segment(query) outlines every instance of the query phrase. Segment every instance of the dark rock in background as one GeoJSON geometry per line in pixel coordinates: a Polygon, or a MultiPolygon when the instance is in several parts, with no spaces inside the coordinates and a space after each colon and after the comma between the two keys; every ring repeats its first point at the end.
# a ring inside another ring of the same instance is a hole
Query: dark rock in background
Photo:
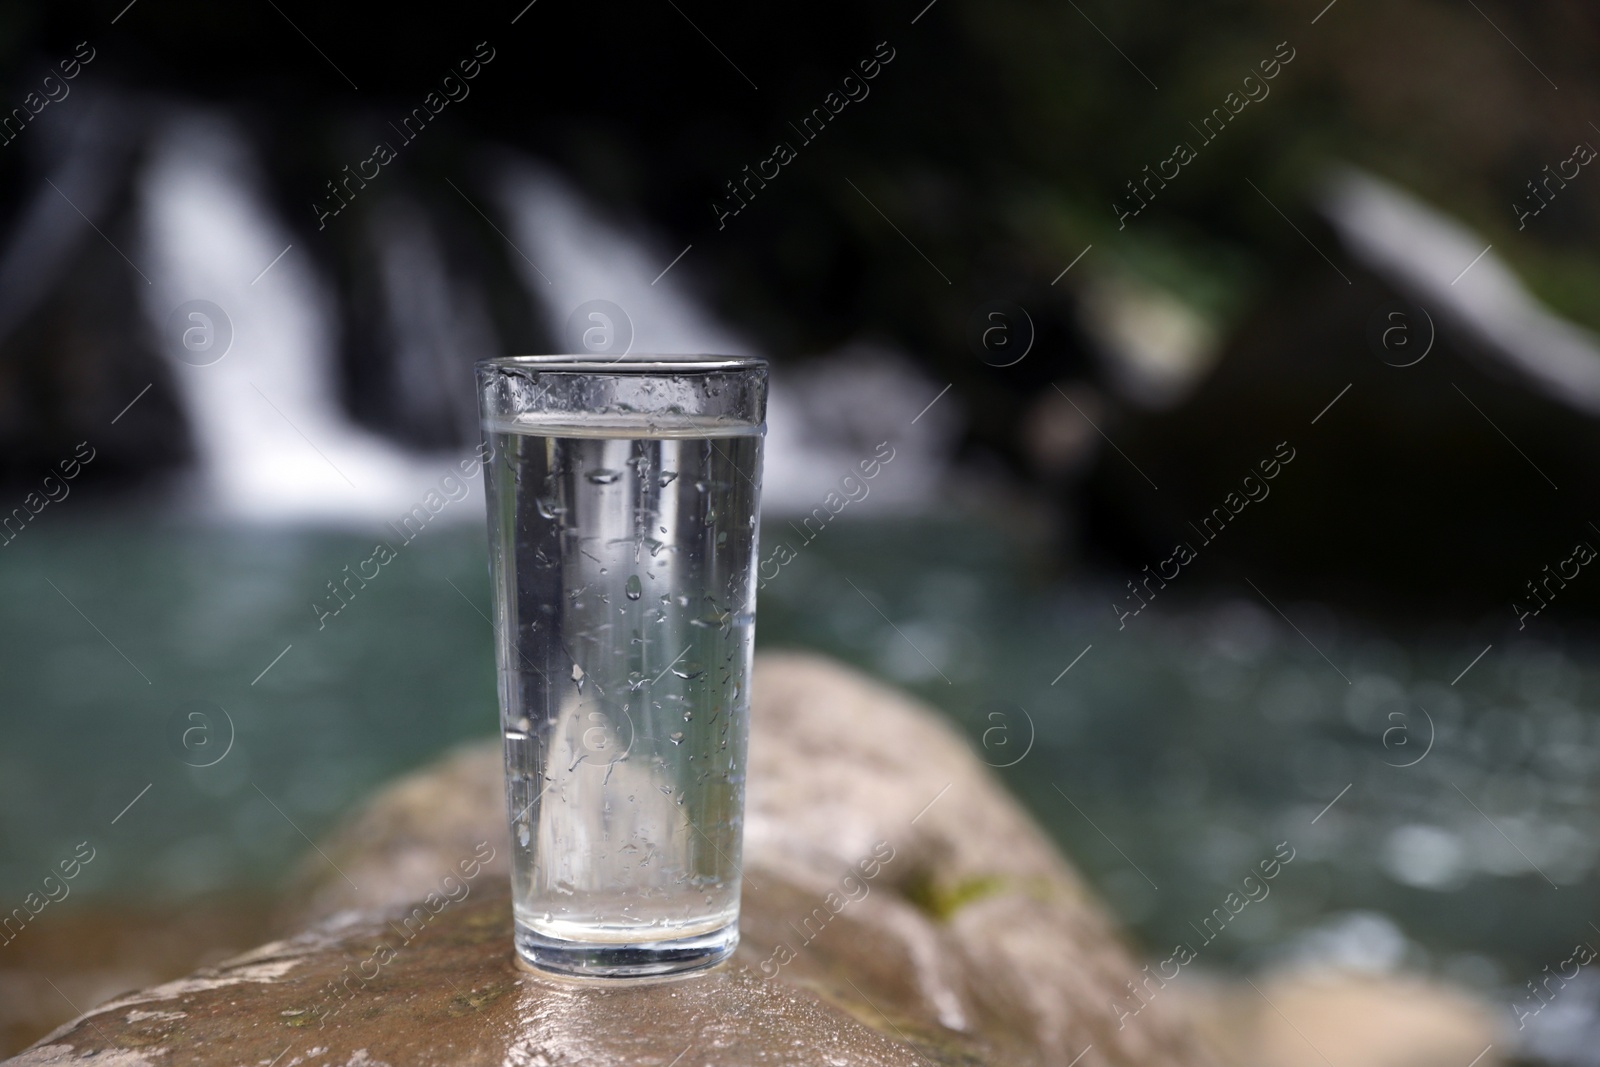
{"type": "Polygon", "coordinates": [[[1592,473],[1600,462],[1600,421],[1594,414],[1600,355],[1591,338],[1550,318],[1499,281],[1499,263],[1471,260],[1476,243],[1455,250],[1463,270],[1447,284],[1456,264],[1427,261],[1438,250],[1416,249],[1409,264],[1376,253],[1355,226],[1344,233],[1374,269],[1340,253],[1337,235],[1315,226],[1310,239],[1340,256],[1282,279],[1241,325],[1215,368],[1179,406],[1167,411],[1128,412],[1114,430],[1118,451],[1100,450],[1082,504],[1095,543],[1133,576],[1136,597],[1175,595],[1201,588],[1232,587],[1243,595],[1315,599],[1377,610],[1394,619],[1420,618],[1440,609],[1522,626],[1533,619],[1580,615],[1600,602],[1600,581],[1589,580],[1583,565],[1600,541],[1592,473]],[[1251,579],[1271,590],[1248,591],[1251,579]]]}
{"type": "Polygon", "coordinates": [[[44,475],[61,473],[59,463],[88,453],[77,448],[86,441],[94,456],[72,488],[95,483],[118,485],[174,470],[192,457],[185,419],[170,385],[170,366],[144,316],[147,282],[120,250],[138,248],[139,224],[132,182],[146,130],[143,109],[133,102],[108,100],[78,101],[83,117],[77,127],[28,128],[35,164],[16,185],[6,242],[0,256],[0,480],[22,493],[37,488],[44,475]]]}

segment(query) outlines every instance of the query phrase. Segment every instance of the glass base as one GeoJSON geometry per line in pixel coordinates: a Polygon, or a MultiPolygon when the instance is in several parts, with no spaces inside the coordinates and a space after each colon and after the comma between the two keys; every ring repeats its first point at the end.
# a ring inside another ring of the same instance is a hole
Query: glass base
{"type": "Polygon", "coordinates": [[[534,970],[567,977],[620,979],[668,976],[710,967],[729,957],[739,942],[738,925],[736,921],[711,932],[670,940],[608,943],[584,942],[552,938],[537,932],[520,922],[515,923],[514,944],[519,960],[534,970]]]}

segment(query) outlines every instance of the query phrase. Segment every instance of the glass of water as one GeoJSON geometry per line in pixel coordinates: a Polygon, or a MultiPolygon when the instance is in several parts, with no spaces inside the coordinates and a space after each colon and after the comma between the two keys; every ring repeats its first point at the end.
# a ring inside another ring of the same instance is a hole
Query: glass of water
{"type": "Polygon", "coordinates": [[[575,976],[641,977],[709,967],[737,945],[746,741],[755,603],[755,571],[767,370],[761,359],[633,357],[624,362],[598,362],[582,356],[529,356],[487,360],[476,366],[488,457],[485,464],[500,699],[512,844],[515,947],[522,960],[540,970],[575,976]]]}

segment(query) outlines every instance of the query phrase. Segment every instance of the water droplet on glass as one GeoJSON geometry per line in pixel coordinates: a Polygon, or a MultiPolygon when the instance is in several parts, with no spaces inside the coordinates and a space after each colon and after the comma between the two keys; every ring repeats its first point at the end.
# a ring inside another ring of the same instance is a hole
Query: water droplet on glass
{"type": "Polygon", "coordinates": [[[675,731],[668,737],[674,745],[681,745],[684,735],[682,731],[675,731]]]}
{"type": "Polygon", "coordinates": [[[574,662],[571,674],[571,678],[576,684],[580,692],[586,675],[580,665],[574,662]]]}
{"type": "Polygon", "coordinates": [[[536,498],[535,502],[536,508],[540,516],[548,520],[555,520],[560,510],[545,498],[541,496],[536,498]]]}
{"type": "Polygon", "coordinates": [[[639,600],[642,595],[642,584],[637,574],[630,575],[625,584],[625,590],[627,598],[631,600],[639,600]]]}
{"type": "Polygon", "coordinates": [[[586,477],[591,483],[599,485],[607,485],[615,483],[621,476],[621,472],[609,469],[597,469],[587,473],[586,477]]]}
{"type": "Polygon", "coordinates": [[[659,475],[658,484],[661,487],[665,487],[678,477],[677,472],[663,472],[659,475]]]}

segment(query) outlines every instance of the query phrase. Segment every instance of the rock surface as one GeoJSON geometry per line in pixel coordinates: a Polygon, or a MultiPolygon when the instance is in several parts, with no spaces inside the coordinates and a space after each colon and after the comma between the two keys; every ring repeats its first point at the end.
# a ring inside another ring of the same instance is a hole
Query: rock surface
{"type": "Polygon", "coordinates": [[[1226,1062],[1265,1067],[1433,1067],[1499,1067],[1504,1039],[1486,1006],[1465,994],[1413,977],[1332,971],[1296,972],[1254,979],[1254,985],[1220,983],[1188,992],[1195,1020],[1226,1062]]]}
{"type": "Polygon", "coordinates": [[[316,922],[312,928],[184,980],[116,999],[63,1027],[11,1062],[19,1067],[52,1064],[481,1064],[551,1067],[567,1063],[696,1066],[766,1064],[1149,1065],[1210,1062],[1176,1007],[1157,1001],[1122,1031],[1110,1003],[1137,970],[1108,917],[1051,845],[956,736],[925,708],[853,672],[810,656],[759,657],[754,685],[741,947],[732,963],[702,976],[644,985],[560,984],[516,969],[511,960],[503,802],[496,746],[473,746],[384,790],[316,855],[285,923],[316,922]],[[861,864],[876,859],[874,876],[863,879],[861,864]]]}
{"type": "MultiPolygon", "coordinates": [[[[1182,403],[1167,409],[1113,412],[1098,422],[1118,445],[1099,449],[1072,503],[1095,549],[1133,576],[1145,566],[1162,571],[1180,541],[1197,555],[1164,596],[1195,595],[1201,588],[1249,597],[1248,577],[1282,606],[1287,598],[1353,606],[1387,621],[1423,622],[1442,613],[1495,611],[1505,625],[1548,597],[1529,598],[1526,583],[1571,556],[1576,542],[1594,542],[1592,497],[1586,491],[1600,457],[1600,421],[1577,392],[1561,400],[1531,374],[1492,354],[1434,301],[1350,263],[1340,265],[1348,282],[1320,263],[1308,272],[1275,275],[1205,378],[1182,403]],[[1416,299],[1425,307],[1389,317],[1416,299]]],[[[1600,582],[1572,582],[1550,608],[1557,616],[1588,617],[1600,604],[1600,582]]]]}

